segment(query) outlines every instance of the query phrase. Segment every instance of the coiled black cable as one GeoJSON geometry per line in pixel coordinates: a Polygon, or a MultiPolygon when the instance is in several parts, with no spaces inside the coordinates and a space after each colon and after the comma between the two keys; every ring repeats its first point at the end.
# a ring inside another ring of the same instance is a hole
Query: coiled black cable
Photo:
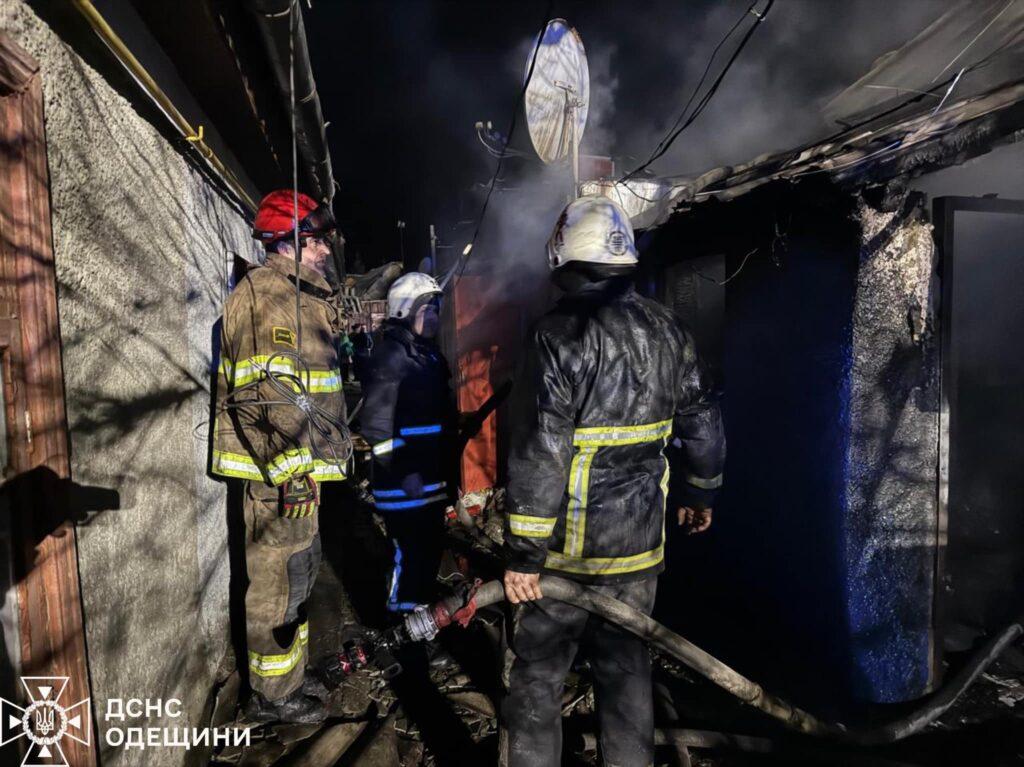
{"type": "Polygon", "coordinates": [[[280,406],[294,407],[302,411],[305,421],[307,441],[314,458],[339,467],[345,466],[352,457],[353,451],[350,428],[344,418],[337,417],[317,403],[310,390],[311,372],[304,358],[296,352],[278,351],[271,355],[262,367],[262,375],[255,380],[233,389],[231,398],[248,391],[255,391],[265,381],[280,399],[265,399],[257,394],[256,398],[241,401],[227,402],[224,408],[237,409],[245,407],[280,406]],[[274,369],[277,360],[288,360],[282,367],[287,367],[291,370],[274,369]],[[323,444],[330,453],[324,453],[323,444]]]}

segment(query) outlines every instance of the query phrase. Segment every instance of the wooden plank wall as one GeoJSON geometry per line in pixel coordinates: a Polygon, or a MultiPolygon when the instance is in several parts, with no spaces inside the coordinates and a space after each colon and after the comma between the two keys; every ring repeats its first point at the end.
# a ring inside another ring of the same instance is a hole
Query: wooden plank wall
{"type": "MultiPolygon", "coordinates": [[[[38,63],[6,34],[0,32],[0,236],[0,257],[4,262],[4,295],[10,295],[20,332],[20,349],[13,343],[8,350],[12,378],[18,390],[10,471],[4,490],[12,490],[16,547],[15,575],[18,583],[21,675],[69,677],[68,685],[60,701],[65,708],[90,696],[78,572],[76,537],[65,492],[70,478],[69,447],[65,409],[42,95],[42,83],[38,63]]],[[[95,749],[65,737],[60,743],[70,765],[95,766],[95,749]]]]}

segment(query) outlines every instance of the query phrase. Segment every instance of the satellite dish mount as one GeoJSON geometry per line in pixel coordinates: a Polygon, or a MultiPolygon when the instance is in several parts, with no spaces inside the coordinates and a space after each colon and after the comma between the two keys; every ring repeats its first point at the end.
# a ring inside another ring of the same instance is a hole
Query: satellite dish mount
{"type": "MultiPolygon", "coordinates": [[[[540,159],[547,164],[560,164],[566,161],[570,165],[573,185],[572,198],[578,197],[580,188],[579,171],[579,149],[587,119],[589,95],[589,70],[584,49],[578,32],[561,19],[555,19],[547,23],[538,47],[532,75],[527,86],[524,105],[531,140],[540,159]]],[[[527,74],[533,61],[532,56],[527,62],[527,74]]]]}
{"type": "Polygon", "coordinates": [[[570,146],[570,160],[573,182],[573,199],[578,198],[580,191],[579,168],[579,147],[582,131],[578,129],[578,122],[577,117],[579,110],[585,107],[586,103],[577,97],[575,88],[571,83],[556,81],[555,86],[565,92],[565,111],[563,123],[563,130],[569,134],[564,137],[564,141],[570,146]]]}

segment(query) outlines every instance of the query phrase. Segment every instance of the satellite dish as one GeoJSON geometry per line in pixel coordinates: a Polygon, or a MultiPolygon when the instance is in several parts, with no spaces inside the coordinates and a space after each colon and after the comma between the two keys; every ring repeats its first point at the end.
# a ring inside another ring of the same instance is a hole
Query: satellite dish
{"type": "MultiPolygon", "coordinates": [[[[525,93],[525,113],[532,143],[541,160],[549,164],[564,162],[567,158],[573,161],[574,181],[578,175],[578,147],[587,121],[589,97],[589,70],[583,44],[578,32],[562,19],[548,21],[536,53],[536,63],[525,93]]],[[[534,52],[531,48],[531,56],[527,59],[525,72],[528,77],[534,52]]]]}

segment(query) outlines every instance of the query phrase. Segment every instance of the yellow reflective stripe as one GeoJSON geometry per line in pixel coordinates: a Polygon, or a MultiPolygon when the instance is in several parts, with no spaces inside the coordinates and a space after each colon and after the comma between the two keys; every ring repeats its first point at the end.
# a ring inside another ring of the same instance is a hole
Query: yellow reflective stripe
{"type": "Polygon", "coordinates": [[[641,425],[617,426],[608,426],[577,428],[574,432],[573,444],[577,446],[599,447],[620,445],[637,444],[659,440],[670,436],[672,428],[672,419],[641,425]]]}
{"type": "Polygon", "coordinates": [[[662,457],[665,467],[660,484],[662,495],[662,501],[663,513],[667,511],[667,500],[669,492],[670,474],[670,466],[667,458],[663,456],[662,457]]]}
{"type": "MultiPolygon", "coordinates": [[[[304,384],[309,392],[322,393],[342,391],[341,371],[337,368],[326,370],[309,370],[308,382],[306,378],[306,372],[296,367],[290,358],[277,357],[268,367],[271,355],[255,355],[239,362],[235,367],[228,359],[221,362],[221,370],[228,382],[234,387],[239,387],[265,377],[268,371],[294,376],[304,384]]],[[[296,382],[290,382],[293,388],[298,389],[296,382]]]]}
{"type": "Polygon", "coordinates": [[[264,476],[250,457],[246,455],[231,453],[215,450],[212,457],[212,471],[216,474],[223,476],[257,480],[263,480],[264,476]]]}
{"type": "Polygon", "coordinates": [[[291,360],[286,358],[277,358],[272,365],[268,366],[270,355],[257,355],[238,362],[235,367],[233,385],[241,386],[264,377],[268,371],[288,374],[295,374],[295,367],[291,360]]]}
{"type": "Polygon", "coordinates": [[[344,480],[347,478],[344,467],[339,464],[335,464],[316,459],[315,458],[313,471],[310,473],[314,478],[321,481],[344,480]]]}
{"type": "Polygon", "coordinates": [[[546,538],[550,536],[557,522],[557,518],[541,517],[517,514],[509,514],[509,530],[514,534],[523,537],[537,537],[546,538]]]}
{"type": "MultiPolygon", "coordinates": [[[[574,457],[570,469],[565,543],[563,552],[566,557],[577,558],[582,556],[586,531],[586,510],[588,502],[590,471],[597,449],[603,447],[645,443],[669,439],[672,429],[672,419],[638,425],[585,427],[574,430],[573,444],[580,449],[574,457]]],[[[663,498],[667,497],[667,474],[662,478],[663,498]]]]}
{"type": "MultiPolygon", "coordinates": [[[[266,477],[249,455],[214,450],[212,460],[212,471],[217,475],[262,481],[266,477]]],[[[344,480],[348,477],[343,466],[316,459],[312,461],[312,469],[309,473],[316,479],[321,481],[344,480]]],[[[293,476],[298,469],[307,465],[305,458],[312,454],[306,448],[296,451],[288,451],[294,454],[300,454],[302,462],[297,466],[290,469],[285,469],[283,473],[280,467],[273,473],[268,469],[267,474],[279,484],[276,479],[285,475],[293,476]]],[[[279,457],[284,461],[290,461],[295,459],[279,457]]]]}
{"type": "Polygon", "coordinates": [[[340,369],[334,369],[327,371],[309,371],[310,378],[307,389],[312,393],[324,393],[342,391],[342,381],[340,369]]]}
{"type": "Polygon", "coordinates": [[[292,644],[287,653],[276,655],[262,655],[253,651],[249,651],[249,667],[251,672],[261,677],[272,677],[286,675],[296,668],[303,658],[308,641],[308,623],[304,623],[299,626],[292,644]]]}
{"type": "Polygon", "coordinates": [[[570,469],[569,502],[567,511],[565,545],[563,550],[566,555],[575,557],[582,556],[586,522],[586,509],[588,496],[590,467],[598,447],[583,447],[574,457],[570,469]]]}
{"type": "Polygon", "coordinates": [[[311,452],[308,448],[301,448],[288,450],[271,458],[267,465],[267,473],[273,484],[278,485],[294,476],[310,473],[313,469],[313,460],[311,452]]]}
{"type": "Polygon", "coordinates": [[[572,573],[590,575],[607,575],[628,573],[646,569],[658,565],[664,558],[664,542],[656,548],[650,551],[635,555],[620,557],[573,557],[549,551],[545,564],[546,568],[572,573]]]}
{"type": "Polygon", "coordinates": [[[720,488],[723,483],[723,475],[721,474],[711,478],[704,478],[691,474],[686,474],[684,478],[687,483],[699,488],[710,490],[720,488]]]}

